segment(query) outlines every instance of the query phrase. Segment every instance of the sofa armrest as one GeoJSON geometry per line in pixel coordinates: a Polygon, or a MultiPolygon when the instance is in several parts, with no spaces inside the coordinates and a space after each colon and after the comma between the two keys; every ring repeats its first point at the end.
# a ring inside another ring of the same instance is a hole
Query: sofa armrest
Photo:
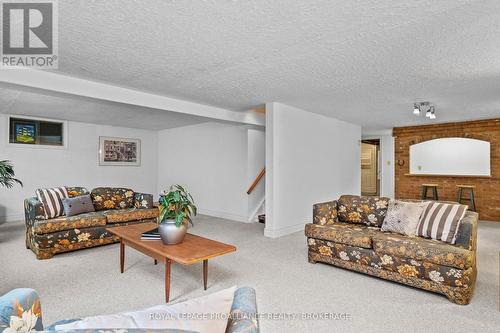
{"type": "Polygon", "coordinates": [[[226,328],[226,333],[259,333],[259,328],[257,314],[256,294],[254,289],[249,287],[244,287],[236,289],[230,314],[231,315],[226,328]]]}
{"type": "Polygon", "coordinates": [[[138,192],[134,193],[134,207],[140,209],[148,209],[153,208],[153,196],[152,194],[140,193],[136,193],[138,192]]]}
{"type": "Polygon", "coordinates": [[[31,197],[24,200],[25,222],[27,227],[32,227],[35,221],[40,220],[45,220],[46,218],[45,211],[42,203],[35,197],[31,197]]]}
{"type": "Polygon", "coordinates": [[[43,329],[41,306],[39,296],[35,290],[27,288],[19,288],[12,290],[6,294],[0,297],[0,328],[5,328],[14,325],[19,325],[24,323],[27,331],[42,331],[43,329]],[[27,312],[31,310],[31,316],[27,316],[27,312]]]}
{"type": "Polygon", "coordinates": [[[328,202],[313,204],[313,223],[321,225],[333,224],[333,223],[338,221],[338,217],[337,202],[336,200],[328,202]]]}
{"type": "Polygon", "coordinates": [[[467,211],[465,215],[460,222],[459,228],[457,232],[456,240],[455,245],[468,250],[475,251],[477,250],[477,238],[478,216],[477,212],[467,211]]]}

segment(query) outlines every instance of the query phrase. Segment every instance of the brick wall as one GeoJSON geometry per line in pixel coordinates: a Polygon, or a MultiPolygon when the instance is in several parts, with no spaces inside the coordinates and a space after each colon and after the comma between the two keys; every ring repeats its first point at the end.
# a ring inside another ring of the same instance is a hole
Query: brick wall
{"type": "Polygon", "coordinates": [[[395,140],[395,198],[420,198],[421,192],[421,183],[435,183],[439,185],[438,190],[440,200],[456,201],[456,184],[471,184],[476,185],[475,194],[476,204],[480,219],[500,222],[500,119],[487,120],[419,126],[393,128],[393,133],[395,140]],[[418,143],[433,139],[446,137],[464,137],[489,141],[491,145],[491,178],[477,177],[424,176],[408,176],[409,170],[409,146],[418,143]]]}

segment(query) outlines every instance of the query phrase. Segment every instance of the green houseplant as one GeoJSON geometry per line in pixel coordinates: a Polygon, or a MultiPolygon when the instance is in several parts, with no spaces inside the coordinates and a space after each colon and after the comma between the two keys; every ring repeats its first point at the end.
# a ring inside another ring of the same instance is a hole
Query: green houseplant
{"type": "Polygon", "coordinates": [[[187,231],[188,223],[192,224],[192,216],[196,216],[197,210],[192,196],[182,185],[172,185],[169,190],[160,195],[159,204],[159,232],[164,244],[171,245],[182,242],[187,231]]]}
{"type": "Polygon", "coordinates": [[[12,164],[9,160],[4,160],[0,161],[0,186],[3,186],[7,188],[12,188],[16,183],[22,186],[23,186],[22,182],[19,179],[15,178],[15,174],[13,165],[12,164]]]}

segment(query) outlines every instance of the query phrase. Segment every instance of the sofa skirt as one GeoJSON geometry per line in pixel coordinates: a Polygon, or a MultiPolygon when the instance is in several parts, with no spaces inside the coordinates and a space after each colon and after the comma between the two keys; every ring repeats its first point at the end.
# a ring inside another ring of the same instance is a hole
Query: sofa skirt
{"type": "Polygon", "coordinates": [[[460,269],[396,256],[377,253],[371,249],[361,248],[308,237],[308,259],[310,263],[322,262],[388,280],[425,290],[445,295],[448,299],[458,304],[468,304],[472,296],[477,273],[475,265],[466,269],[460,269]]]}
{"type": "Polygon", "coordinates": [[[156,218],[152,219],[147,219],[103,226],[68,230],[39,235],[34,233],[32,228],[27,228],[26,239],[26,247],[32,250],[35,254],[37,259],[51,259],[55,254],[73,251],[93,247],[115,243],[119,241],[118,237],[110,233],[107,229],[108,228],[141,223],[156,222],[156,218]]]}

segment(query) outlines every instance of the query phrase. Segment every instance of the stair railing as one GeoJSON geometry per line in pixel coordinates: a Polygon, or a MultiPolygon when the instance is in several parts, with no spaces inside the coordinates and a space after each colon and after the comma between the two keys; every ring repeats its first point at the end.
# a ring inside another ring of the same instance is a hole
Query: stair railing
{"type": "Polygon", "coordinates": [[[255,188],[258,184],[265,174],[265,166],[260,172],[253,182],[252,183],[248,189],[247,192],[248,195],[252,193],[255,188]]]}

